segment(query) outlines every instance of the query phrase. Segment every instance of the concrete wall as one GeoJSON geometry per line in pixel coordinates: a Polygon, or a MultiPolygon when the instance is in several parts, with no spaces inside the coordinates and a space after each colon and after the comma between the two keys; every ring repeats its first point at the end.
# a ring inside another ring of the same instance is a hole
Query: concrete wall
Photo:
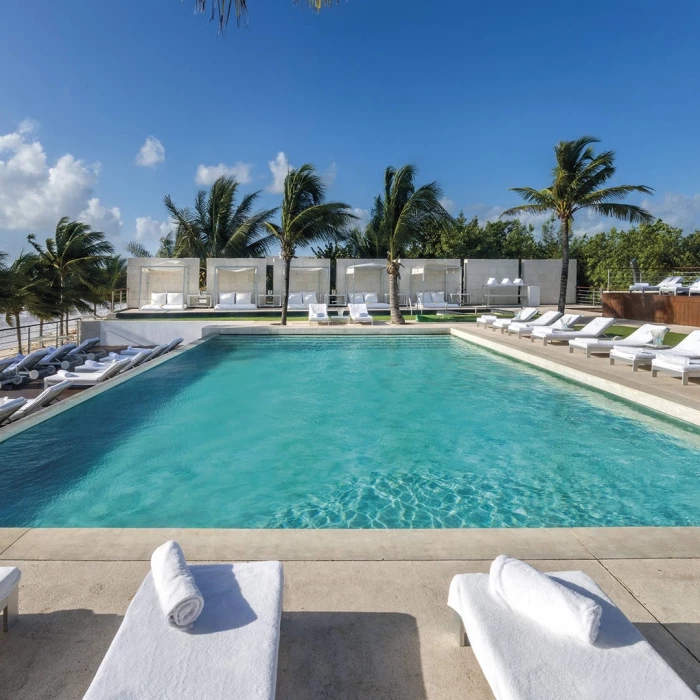
{"type": "MultiPolygon", "coordinates": [[[[464,263],[465,291],[471,295],[470,304],[480,304],[485,303],[485,299],[483,287],[492,276],[499,282],[508,277],[511,281],[519,276],[519,261],[515,259],[466,259],[464,263]]],[[[518,299],[516,295],[491,300],[493,304],[516,304],[518,299]]],[[[497,290],[495,294],[505,294],[505,290],[497,290]]]]}
{"type": "Polygon", "coordinates": [[[338,294],[346,294],[346,302],[348,302],[347,294],[351,291],[360,292],[372,292],[377,293],[380,302],[388,301],[389,285],[389,279],[386,270],[386,260],[378,259],[336,259],[336,287],[338,294]],[[383,268],[356,269],[354,275],[347,275],[347,267],[365,264],[381,264],[383,268]]]}
{"type": "MultiPolygon", "coordinates": [[[[558,303],[561,278],[561,260],[557,259],[547,260],[522,260],[522,277],[526,284],[540,286],[540,304],[554,304],[558,303]]],[[[577,260],[570,260],[567,293],[567,303],[576,303],[577,260]]]]}
{"type": "Polygon", "coordinates": [[[210,258],[207,261],[207,291],[212,297],[213,306],[219,303],[218,295],[224,292],[251,292],[252,303],[258,304],[257,294],[266,294],[266,258],[238,258],[234,259],[210,258]],[[234,271],[226,268],[256,268],[242,271],[234,271]]]}
{"type": "Polygon", "coordinates": [[[444,291],[448,300],[451,293],[460,293],[462,284],[462,276],[461,263],[459,259],[402,259],[401,262],[403,266],[400,270],[399,292],[408,298],[409,294],[413,302],[417,300],[415,293],[425,291],[444,291]],[[420,275],[412,275],[410,269],[427,265],[425,279],[420,275]],[[444,269],[430,269],[430,266],[438,266],[445,265],[453,266],[457,269],[449,271],[447,276],[444,269]]]}
{"type": "Polygon", "coordinates": [[[129,258],[127,264],[127,308],[134,309],[150,302],[150,294],[162,292],[182,292],[194,295],[199,294],[199,258],[189,258],[174,259],[166,258],[129,258]],[[143,267],[160,268],[146,272],[143,267]],[[141,298],[139,301],[139,288],[141,288],[141,298]],[[183,265],[185,269],[183,274],[183,265]]]}
{"type": "MultiPolygon", "coordinates": [[[[316,291],[318,303],[324,303],[326,295],[330,293],[330,260],[311,257],[298,257],[291,260],[290,281],[290,292],[307,292],[316,291]],[[300,268],[317,268],[320,267],[325,268],[320,273],[306,273],[300,272],[300,268]]],[[[284,264],[281,258],[275,257],[273,261],[273,293],[283,295],[284,283],[283,278],[284,264]]]]}

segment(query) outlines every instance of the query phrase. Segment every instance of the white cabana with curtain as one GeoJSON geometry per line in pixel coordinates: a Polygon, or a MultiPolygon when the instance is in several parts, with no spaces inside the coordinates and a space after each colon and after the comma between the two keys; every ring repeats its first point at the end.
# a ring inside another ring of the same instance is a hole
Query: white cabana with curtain
{"type": "Polygon", "coordinates": [[[410,261],[404,261],[404,265],[409,268],[409,303],[421,309],[443,309],[459,307],[459,300],[462,286],[461,265],[458,260],[435,260],[416,261],[412,265],[410,261]]]}
{"type": "Polygon", "coordinates": [[[199,259],[132,258],[128,261],[127,282],[131,308],[135,307],[145,311],[175,311],[187,309],[187,297],[198,293],[199,289],[198,275],[199,267],[199,259]],[[132,293],[136,288],[137,294],[132,293]]]}
{"type": "Polygon", "coordinates": [[[258,308],[258,295],[265,292],[266,263],[264,258],[259,259],[251,258],[225,259],[217,258],[207,260],[207,281],[208,291],[212,298],[215,310],[227,311],[244,310],[253,310],[258,308]]]}
{"type": "Polygon", "coordinates": [[[376,262],[365,262],[348,265],[345,270],[346,274],[346,281],[345,279],[347,303],[366,304],[368,309],[389,309],[388,296],[389,280],[385,262],[378,261],[376,262]]]}
{"type": "MultiPolygon", "coordinates": [[[[293,310],[308,310],[309,304],[324,303],[330,291],[330,260],[307,257],[301,257],[292,259],[290,270],[288,309],[293,310]]],[[[273,263],[273,290],[276,295],[282,296],[284,292],[284,261],[276,257],[273,263]]]]}

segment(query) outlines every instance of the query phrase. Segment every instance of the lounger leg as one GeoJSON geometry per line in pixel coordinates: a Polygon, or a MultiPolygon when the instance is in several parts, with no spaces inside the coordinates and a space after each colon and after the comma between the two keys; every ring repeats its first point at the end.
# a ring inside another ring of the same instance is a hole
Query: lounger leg
{"type": "Polygon", "coordinates": [[[615,358],[613,357],[609,357],[609,363],[610,365],[614,365],[615,363],[615,358]]]}
{"type": "Polygon", "coordinates": [[[465,647],[470,646],[469,641],[464,625],[462,618],[459,614],[455,612],[455,620],[458,631],[459,639],[459,647],[465,647]]]}
{"type": "MultiPolygon", "coordinates": [[[[657,376],[658,372],[656,369],[652,369],[651,373],[654,378],[657,376]]],[[[635,370],[636,372],[636,367],[635,370]]]]}
{"type": "Polygon", "coordinates": [[[688,384],[688,375],[684,373],[682,375],[682,384],[683,386],[687,386],[688,384]]]}
{"type": "Polygon", "coordinates": [[[18,602],[19,588],[17,585],[5,601],[5,606],[3,610],[3,632],[8,632],[10,628],[17,620],[19,615],[18,612],[18,602]]]}

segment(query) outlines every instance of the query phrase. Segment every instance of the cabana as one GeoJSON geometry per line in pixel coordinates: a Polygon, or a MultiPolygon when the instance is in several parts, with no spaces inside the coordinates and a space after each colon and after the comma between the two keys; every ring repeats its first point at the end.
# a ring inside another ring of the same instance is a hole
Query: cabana
{"type": "Polygon", "coordinates": [[[188,305],[188,296],[196,296],[199,291],[199,260],[195,258],[174,259],[164,258],[133,258],[128,260],[127,283],[129,298],[129,307],[149,311],[178,311],[186,309],[188,305]]]}
{"type": "MultiPolygon", "coordinates": [[[[290,269],[288,309],[293,310],[308,310],[310,304],[324,303],[326,298],[330,291],[330,259],[302,258],[292,259],[290,269]]],[[[275,258],[273,264],[273,287],[274,295],[281,300],[284,290],[284,261],[279,258],[275,258]]]]}
{"type": "Polygon", "coordinates": [[[257,308],[259,295],[265,292],[265,280],[266,268],[265,259],[208,259],[207,264],[207,286],[215,310],[253,310],[257,308]]]}
{"type": "Polygon", "coordinates": [[[459,307],[461,298],[461,266],[458,260],[425,260],[409,266],[409,302],[411,306],[415,305],[419,308],[432,309],[443,309],[459,307]]]}
{"type": "Polygon", "coordinates": [[[349,265],[345,271],[346,300],[347,304],[365,304],[369,310],[384,309],[389,309],[388,296],[388,278],[386,262],[366,262],[349,265]]]}

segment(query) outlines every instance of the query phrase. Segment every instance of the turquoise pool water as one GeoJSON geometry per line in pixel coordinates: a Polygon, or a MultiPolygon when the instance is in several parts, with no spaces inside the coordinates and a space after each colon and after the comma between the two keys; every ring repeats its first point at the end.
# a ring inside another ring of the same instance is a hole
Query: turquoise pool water
{"type": "Polygon", "coordinates": [[[149,527],[223,527],[350,528],[700,525],[700,440],[697,432],[639,413],[624,404],[492,354],[453,337],[228,337],[215,338],[0,444],[0,526],[149,527]]]}

